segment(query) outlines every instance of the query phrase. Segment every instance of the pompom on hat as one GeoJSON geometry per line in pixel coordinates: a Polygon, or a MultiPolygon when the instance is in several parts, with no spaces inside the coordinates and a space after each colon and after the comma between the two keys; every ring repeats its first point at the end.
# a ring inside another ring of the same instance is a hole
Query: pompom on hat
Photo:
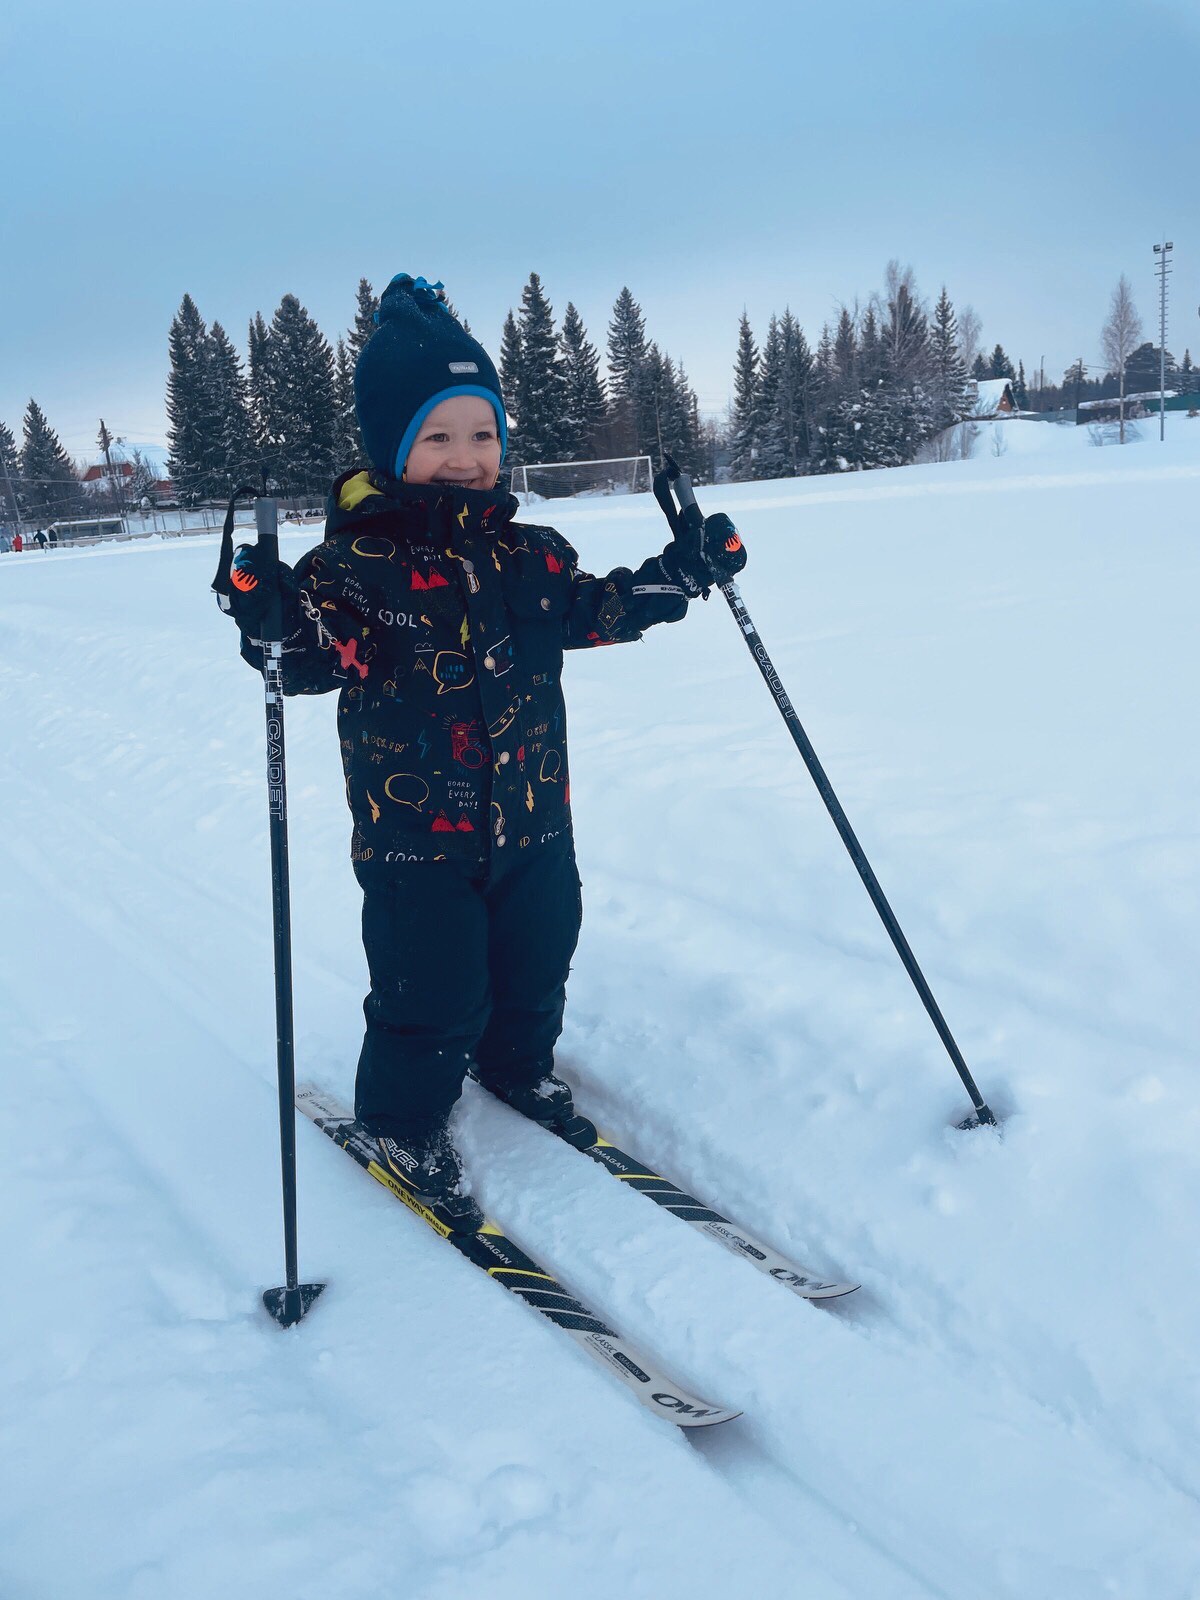
{"type": "Polygon", "coordinates": [[[375,469],[401,479],[409,453],[426,416],[441,402],[455,395],[475,395],[487,400],[494,408],[503,459],[507,444],[507,427],[500,381],[495,366],[481,345],[463,329],[448,308],[443,285],[404,273],[395,275],[383,293],[375,319],[378,327],[359,354],[354,374],[355,406],[366,451],[375,469]]]}

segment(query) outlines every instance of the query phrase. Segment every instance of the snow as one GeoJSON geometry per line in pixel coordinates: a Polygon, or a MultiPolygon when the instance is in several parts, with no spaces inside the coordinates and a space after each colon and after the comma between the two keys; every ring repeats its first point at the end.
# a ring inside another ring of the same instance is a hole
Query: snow
{"type": "MultiPolygon", "coordinates": [[[[298,1128],[301,1270],[331,1285],[302,1327],[281,1334],[258,1308],[259,1291],[282,1278],[261,690],[209,595],[216,537],[0,557],[0,722],[6,751],[0,1054],[11,1103],[0,1129],[6,1282],[0,1329],[0,1593],[8,1600],[185,1600],[273,1591],[351,1600],[393,1587],[415,1597],[768,1595],[1161,1600],[1200,1596],[1200,1440],[1194,1221],[1200,1105],[1195,1069],[1198,882],[1194,505],[1200,484],[1200,426],[1171,415],[1167,444],[1091,450],[1084,430],[1005,421],[1006,454],[886,472],[706,490],[701,504],[736,516],[750,551],[743,596],[986,1097],[1005,1119],[1003,1136],[953,1131],[968,1105],[719,596],[635,646],[568,657],[575,813],[586,910],[560,1059],[586,1105],[639,1153],[794,1257],[864,1284],[833,1307],[806,1306],[474,1090],[462,1105],[461,1139],[477,1194],[521,1244],[695,1388],[746,1413],[710,1436],[688,1438],[639,1408],[568,1342],[424,1230],[306,1122],[298,1128]]],[[[299,1072],[350,1093],[366,975],[329,696],[288,703],[299,1072]]],[[[554,505],[556,523],[594,569],[639,560],[665,533],[650,497],[554,505]]],[[[283,534],[293,559],[320,536],[311,528],[283,534]]]]}

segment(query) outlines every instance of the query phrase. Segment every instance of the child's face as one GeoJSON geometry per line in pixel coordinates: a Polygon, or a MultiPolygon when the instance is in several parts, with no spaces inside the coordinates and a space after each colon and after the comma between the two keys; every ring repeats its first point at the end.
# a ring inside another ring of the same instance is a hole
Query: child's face
{"type": "Polygon", "coordinates": [[[441,402],[425,420],[410,451],[404,473],[404,481],[411,484],[442,483],[473,489],[490,489],[496,484],[501,460],[501,450],[495,411],[487,400],[475,395],[454,395],[441,402]]]}

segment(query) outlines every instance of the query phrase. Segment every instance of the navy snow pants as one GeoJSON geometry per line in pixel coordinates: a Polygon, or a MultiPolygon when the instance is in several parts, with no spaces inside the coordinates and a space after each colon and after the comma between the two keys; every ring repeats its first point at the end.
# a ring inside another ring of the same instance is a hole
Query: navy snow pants
{"type": "Polygon", "coordinates": [[[372,987],[364,1003],[366,1030],[356,1079],[355,1116],[379,1131],[402,1136],[444,1119],[457,1099],[471,1064],[487,1084],[535,1083],[553,1067],[553,1048],[561,1032],[566,982],[581,923],[582,897],[572,840],[552,840],[500,863],[454,861],[359,864],[355,869],[364,893],[362,928],[372,987]]]}

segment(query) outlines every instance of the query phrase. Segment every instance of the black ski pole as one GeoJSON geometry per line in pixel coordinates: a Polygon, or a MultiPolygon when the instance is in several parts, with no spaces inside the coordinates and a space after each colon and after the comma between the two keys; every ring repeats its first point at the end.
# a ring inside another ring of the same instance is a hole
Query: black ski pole
{"type": "MultiPolygon", "coordinates": [[[[964,1130],[984,1125],[997,1126],[997,1119],[981,1095],[941,1011],[792,704],[746,608],[735,580],[720,586],[743,637],[763,677],[892,942],[976,1110],[956,1126],[964,1130]]],[[[654,477],[655,496],[675,533],[700,530],[704,521],[688,478],[668,455],[665,468],[654,477]],[[679,504],[677,509],[672,498],[672,488],[679,504]]]]}
{"type": "Polygon", "coordinates": [[[295,1091],[289,882],[282,668],[282,600],[278,582],[278,502],[264,494],[254,502],[258,544],[273,585],[273,597],[261,629],[267,741],[267,769],[272,880],[277,1058],[286,1284],[263,1292],[263,1302],[270,1316],[285,1329],[298,1323],[325,1287],[324,1283],[298,1283],[295,1129],[295,1091]]]}

